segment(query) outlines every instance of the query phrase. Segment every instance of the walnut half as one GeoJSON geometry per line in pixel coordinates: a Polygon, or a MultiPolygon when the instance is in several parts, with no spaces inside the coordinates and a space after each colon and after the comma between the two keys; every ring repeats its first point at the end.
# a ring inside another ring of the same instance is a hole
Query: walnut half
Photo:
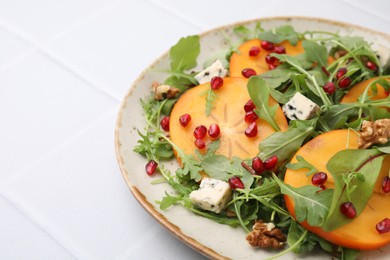
{"type": "Polygon", "coordinates": [[[276,228],[272,223],[265,223],[261,220],[257,220],[254,225],[252,231],[246,236],[246,240],[248,241],[250,245],[254,247],[267,248],[272,248],[276,249],[280,248],[284,246],[286,240],[286,236],[282,233],[280,229],[276,228]]]}
{"type": "Polygon", "coordinates": [[[159,82],[153,82],[152,85],[154,92],[154,98],[157,100],[162,100],[167,98],[170,99],[174,98],[179,94],[180,90],[171,86],[158,83],[159,82]]]}
{"type": "Polygon", "coordinates": [[[364,149],[368,148],[374,144],[385,144],[388,140],[390,137],[390,119],[378,119],[380,120],[372,121],[363,121],[360,135],[358,141],[359,149],[364,149]]]}

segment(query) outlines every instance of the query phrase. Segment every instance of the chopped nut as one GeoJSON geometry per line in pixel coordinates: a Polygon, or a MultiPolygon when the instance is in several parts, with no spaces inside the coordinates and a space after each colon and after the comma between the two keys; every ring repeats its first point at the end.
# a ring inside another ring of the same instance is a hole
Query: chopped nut
{"type": "Polygon", "coordinates": [[[153,82],[152,85],[154,92],[154,97],[156,100],[160,100],[168,98],[169,99],[175,98],[180,91],[179,89],[172,87],[168,85],[161,84],[157,82],[153,82]]]}
{"type": "Polygon", "coordinates": [[[282,233],[280,229],[276,228],[272,223],[265,223],[261,220],[257,220],[254,225],[252,231],[248,234],[246,238],[250,245],[254,247],[268,248],[272,248],[277,249],[283,247],[286,240],[286,236],[282,233]]]}
{"type": "Polygon", "coordinates": [[[380,119],[373,122],[371,121],[363,121],[360,135],[358,140],[358,144],[360,149],[364,149],[368,148],[374,144],[385,144],[388,140],[390,137],[390,119],[380,119]]]}

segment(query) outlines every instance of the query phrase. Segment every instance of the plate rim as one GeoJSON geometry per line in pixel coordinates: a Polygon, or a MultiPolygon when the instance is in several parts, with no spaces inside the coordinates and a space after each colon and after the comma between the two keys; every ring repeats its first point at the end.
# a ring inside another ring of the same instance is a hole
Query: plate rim
{"type": "MultiPolygon", "coordinates": [[[[164,215],[156,210],[154,206],[149,202],[145,196],[131,181],[128,177],[129,176],[120,150],[121,144],[120,142],[119,131],[122,122],[124,109],[127,103],[126,102],[133,92],[135,88],[144,77],[148,71],[148,68],[155,66],[157,64],[169,54],[169,49],[168,49],[151,63],[138,75],[129,88],[123,98],[117,114],[117,119],[115,125],[115,135],[114,139],[116,158],[121,174],[132,194],[140,205],[159,223],[177,238],[200,253],[212,259],[222,260],[231,259],[217,252],[211,248],[197,241],[193,238],[185,234],[178,226],[166,219],[164,215]]],[[[205,35],[225,29],[257,22],[270,21],[274,20],[278,21],[303,20],[319,22],[346,28],[351,28],[376,35],[386,38],[390,41],[390,34],[389,34],[373,29],[347,22],[323,18],[307,16],[270,16],[268,17],[264,17],[245,20],[235,22],[225,25],[215,27],[197,34],[201,37],[205,35]]]]}

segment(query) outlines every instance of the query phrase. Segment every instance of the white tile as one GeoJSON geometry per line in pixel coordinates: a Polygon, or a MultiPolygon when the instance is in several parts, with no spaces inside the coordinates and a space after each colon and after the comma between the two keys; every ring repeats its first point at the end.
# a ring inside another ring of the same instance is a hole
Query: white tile
{"type": "Polygon", "coordinates": [[[14,0],[1,3],[0,14],[0,18],[20,30],[29,37],[39,42],[43,42],[47,40],[51,37],[72,26],[77,26],[77,23],[99,11],[103,10],[113,2],[109,0],[85,0],[81,1],[75,0],[60,1],[42,0],[31,1],[27,0],[14,0]]]}
{"type": "Polygon", "coordinates": [[[16,59],[29,50],[33,49],[33,46],[26,42],[18,38],[18,37],[1,27],[0,28],[0,70],[5,66],[16,59]]]}
{"type": "Polygon", "coordinates": [[[33,217],[52,227],[53,232],[66,236],[81,252],[85,252],[94,259],[113,259],[139,240],[150,230],[156,228],[159,224],[146,213],[131,194],[119,170],[116,160],[114,149],[114,128],[116,117],[116,111],[113,111],[97,122],[91,129],[68,144],[54,152],[44,161],[34,166],[19,179],[15,180],[5,187],[7,194],[23,205],[28,205],[37,215],[33,217]]]}
{"type": "Polygon", "coordinates": [[[0,129],[0,141],[1,145],[0,152],[0,176],[1,184],[4,184],[5,180],[66,140],[96,120],[109,109],[117,106],[118,102],[96,90],[93,86],[88,85],[77,77],[65,70],[60,66],[39,53],[33,53],[17,64],[4,70],[0,71],[0,117],[2,121],[0,129]]]}
{"type": "Polygon", "coordinates": [[[0,210],[1,214],[0,229],[0,259],[27,259],[31,260],[56,259],[75,259],[72,255],[36,224],[31,221],[11,204],[2,197],[0,195],[0,210]]]}
{"type": "Polygon", "coordinates": [[[122,97],[136,77],[153,61],[166,51],[183,36],[198,33],[199,29],[175,17],[158,7],[146,1],[127,1],[97,17],[89,23],[50,44],[50,50],[60,55],[62,59],[69,61],[78,70],[97,80],[104,86],[122,97]]]}

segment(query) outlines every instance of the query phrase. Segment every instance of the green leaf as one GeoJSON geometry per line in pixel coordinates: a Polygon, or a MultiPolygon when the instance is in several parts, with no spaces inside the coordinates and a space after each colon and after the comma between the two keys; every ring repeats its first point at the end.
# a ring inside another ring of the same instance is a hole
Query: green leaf
{"type": "Polygon", "coordinates": [[[171,195],[166,192],[165,193],[166,196],[164,197],[163,198],[161,202],[157,202],[160,204],[160,208],[161,210],[165,210],[169,208],[171,206],[183,200],[183,198],[181,197],[176,197],[171,195]]]}
{"type": "Polygon", "coordinates": [[[262,40],[269,41],[275,43],[280,43],[285,40],[286,40],[290,41],[291,45],[295,46],[298,43],[299,35],[294,29],[292,26],[288,25],[284,25],[279,27],[278,27],[271,30],[259,33],[258,37],[262,40]]]}
{"type": "Polygon", "coordinates": [[[193,36],[190,36],[180,39],[176,45],[172,46],[170,50],[171,68],[173,71],[177,71],[181,72],[194,68],[198,62],[196,60],[200,52],[200,43],[198,34],[193,36]]]}
{"type": "Polygon", "coordinates": [[[326,231],[330,231],[339,227],[352,221],[352,219],[345,217],[339,210],[341,204],[347,202],[352,202],[357,212],[357,216],[362,212],[371,196],[373,192],[373,189],[380,171],[384,157],[382,153],[375,149],[358,150],[354,149],[347,149],[337,153],[328,161],[327,166],[328,171],[331,173],[335,183],[335,190],[333,194],[332,202],[327,219],[322,228],[326,231]],[[348,186],[356,185],[349,194],[347,191],[345,180],[348,175],[357,177],[352,179],[348,186]],[[346,158],[353,158],[353,160],[346,160],[346,158]],[[364,181],[362,181],[361,175],[364,176],[364,181]]]}
{"type": "Polygon", "coordinates": [[[383,153],[390,154],[390,146],[387,146],[383,147],[376,147],[376,149],[383,153]]]}
{"type": "Polygon", "coordinates": [[[202,96],[207,95],[206,98],[206,108],[205,112],[206,116],[209,116],[211,114],[211,110],[214,108],[214,104],[218,97],[216,93],[210,88],[207,90],[206,90],[200,94],[202,96]]]}
{"type": "Polygon", "coordinates": [[[201,163],[201,166],[206,173],[212,178],[225,181],[231,177],[226,171],[230,165],[230,160],[224,156],[222,155],[216,155],[205,158],[201,163]]]}
{"type": "Polygon", "coordinates": [[[235,156],[232,158],[231,165],[225,170],[232,176],[237,176],[241,177],[245,175],[245,172],[247,172],[242,166],[241,164],[242,160],[241,158],[235,156]]]}
{"type": "Polygon", "coordinates": [[[296,158],[298,162],[296,163],[288,163],[286,166],[286,168],[294,170],[304,169],[308,169],[309,170],[306,174],[306,176],[309,176],[319,171],[311,164],[305,160],[302,156],[298,155],[297,154],[296,158]]]}
{"type": "Polygon", "coordinates": [[[321,226],[325,221],[328,215],[333,194],[333,190],[329,189],[323,190],[323,192],[320,188],[313,186],[304,186],[297,188],[293,187],[290,185],[286,184],[273,175],[273,177],[280,187],[281,189],[281,193],[288,195],[292,199],[294,200],[294,209],[297,221],[301,222],[306,220],[310,226],[321,226]]]}
{"type": "Polygon", "coordinates": [[[288,67],[284,65],[281,65],[274,69],[266,72],[259,75],[259,77],[265,80],[270,89],[275,89],[279,87],[284,83],[288,81],[293,73],[295,73],[295,71],[288,67]]]}
{"type": "Polygon", "coordinates": [[[302,46],[305,51],[306,57],[306,59],[312,62],[317,63],[321,66],[325,67],[326,69],[327,65],[327,61],[328,55],[326,47],[317,43],[313,41],[302,41],[302,46]]]}
{"type": "Polygon", "coordinates": [[[270,124],[272,128],[276,131],[281,131],[275,120],[275,116],[278,105],[276,104],[273,106],[269,106],[269,97],[270,91],[265,81],[258,77],[251,77],[248,82],[247,87],[249,95],[256,107],[255,111],[259,118],[263,119],[270,124]]]}
{"type": "Polygon", "coordinates": [[[334,105],[327,107],[325,112],[319,119],[319,124],[322,128],[323,130],[328,131],[336,129],[341,128],[345,125],[349,118],[354,115],[357,115],[358,109],[354,103],[350,103],[346,104],[340,104],[334,105]]]}
{"type": "Polygon", "coordinates": [[[177,75],[170,75],[164,82],[164,84],[174,87],[180,90],[180,92],[184,92],[186,90],[190,87],[195,85],[197,83],[194,77],[192,77],[191,75],[192,79],[188,78],[191,77],[188,75],[185,77],[184,77],[177,75]]]}

